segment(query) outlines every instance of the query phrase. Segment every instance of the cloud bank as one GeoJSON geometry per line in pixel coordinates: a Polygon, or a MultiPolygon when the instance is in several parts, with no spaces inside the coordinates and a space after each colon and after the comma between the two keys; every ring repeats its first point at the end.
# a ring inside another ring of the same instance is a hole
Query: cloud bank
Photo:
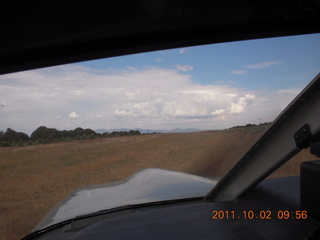
{"type": "Polygon", "coordinates": [[[153,67],[144,69],[128,68],[122,70],[112,69],[105,71],[91,69],[78,65],[68,65],[59,67],[5,75],[0,77],[0,101],[6,107],[1,109],[1,131],[9,127],[19,131],[24,131],[29,133],[42,125],[59,129],[72,129],[78,127],[97,129],[102,128],[108,129],[125,127],[130,128],[169,129],[178,128],[219,129],[241,124],[254,123],[261,121],[272,121],[276,116],[296,94],[289,89],[276,92],[251,91],[226,85],[205,85],[197,83],[186,73],[193,68],[188,65],[176,65],[174,69],[168,69],[153,67]]]}

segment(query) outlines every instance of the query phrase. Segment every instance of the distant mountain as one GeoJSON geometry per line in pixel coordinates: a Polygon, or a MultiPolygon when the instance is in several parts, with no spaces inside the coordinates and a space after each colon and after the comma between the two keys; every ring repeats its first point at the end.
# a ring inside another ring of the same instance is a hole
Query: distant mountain
{"type": "Polygon", "coordinates": [[[188,128],[186,129],[180,129],[178,128],[169,130],[159,129],[146,129],[136,128],[132,129],[124,128],[119,128],[117,129],[99,129],[95,130],[96,133],[100,133],[101,134],[107,132],[109,133],[117,131],[123,131],[138,130],[143,134],[148,133],[152,133],[156,132],[157,133],[174,133],[191,132],[195,132],[202,131],[204,130],[188,128]]]}
{"type": "Polygon", "coordinates": [[[185,129],[175,128],[176,129],[167,130],[168,133],[173,133],[188,132],[196,132],[203,131],[205,130],[195,129],[189,128],[185,129]]]}

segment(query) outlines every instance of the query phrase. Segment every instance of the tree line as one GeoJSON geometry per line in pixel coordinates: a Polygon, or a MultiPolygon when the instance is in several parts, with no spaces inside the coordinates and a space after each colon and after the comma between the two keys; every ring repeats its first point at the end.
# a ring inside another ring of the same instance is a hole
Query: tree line
{"type": "Polygon", "coordinates": [[[44,126],[41,126],[34,131],[33,131],[30,137],[25,133],[16,131],[10,128],[7,129],[6,132],[0,131],[0,147],[19,146],[23,146],[37,144],[44,144],[56,142],[68,142],[76,140],[86,140],[98,138],[118,137],[123,136],[141,135],[140,130],[120,131],[114,131],[110,133],[106,132],[101,134],[97,133],[93,130],[88,128],[86,129],[79,127],[73,130],[63,130],[61,131],[54,128],[48,128],[44,126]]]}
{"type": "Polygon", "coordinates": [[[257,125],[258,124],[247,124],[243,126],[234,126],[228,129],[225,130],[227,131],[240,131],[246,133],[254,133],[261,132],[268,128],[272,123],[270,122],[264,122],[266,123],[261,123],[257,125]]]}
{"type": "Polygon", "coordinates": [[[258,124],[249,124],[237,126],[230,127],[229,129],[236,129],[241,128],[245,128],[260,127],[258,126],[263,127],[267,127],[271,125],[273,123],[269,122],[264,122],[266,123],[261,123],[257,125],[258,124]]]}

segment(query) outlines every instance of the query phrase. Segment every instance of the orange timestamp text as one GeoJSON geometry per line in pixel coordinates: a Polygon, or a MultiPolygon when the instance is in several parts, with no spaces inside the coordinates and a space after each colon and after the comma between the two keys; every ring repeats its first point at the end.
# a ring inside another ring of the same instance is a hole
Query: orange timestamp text
{"type": "Polygon", "coordinates": [[[257,219],[267,220],[276,219],[281,219],[285,220],[292,219],[301,219],[303,220],[308,218],[307,211],[305,210],[297,210],[293,211],[287,210],[280,210],[276,211],[266,210],[255,211],[251,210],[246,210],[241,212],[233,211],[219,210],[215,210],[211,212],[213,213],[212,218],[213,219],[221,220],[224,219],[250,219],[248,220],[257,219]]]}

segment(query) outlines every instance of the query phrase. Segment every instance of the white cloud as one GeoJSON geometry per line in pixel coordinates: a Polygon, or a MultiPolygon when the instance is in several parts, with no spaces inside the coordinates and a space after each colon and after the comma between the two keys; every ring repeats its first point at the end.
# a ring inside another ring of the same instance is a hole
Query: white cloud
{"type": "Polygon", "coordinates": [[[246,68],[253,69],[261,69],[269,67],[273,65],[275,65],[283,63],[284,62],[276,61],[268,61],[266,62],[258,63],[256,64],[246,65],[246,68]]]}
{"type": "Polygon", "coordinates": [[[220,110],[216,110],[212,112],[211,111],[211,115],[220,115],[224,113],[225,113],[225,109],[218,109],[220,110]]]}
{"type": "Polygon", "coordinates": [[[288,94],[293,95],[291,94],[297,95],[302,91],[299,89],[285,89],[283,90],[278,90],[277,93],[282,94],[288,94]]]}
{"type": "Polygon", "coordinates": [[[113,114],[116,116],[123,116],[130,115],[130,113],[125,111],[126,110],[121,110],[117,109],[113,111],[113,114]]]}
{"type": "Polygon", "coordinates": [[[72,119],[80,118],[79,117],[79,115],[75,112],[73,112],[69,114],[68,117],[72,119]]]}
{"type": "Polygon", "coordinates": [[[245,110],[247,106],[247,105],[251,103],[254,98],[255,100],[255,95],[250,94],[246,94],[244,97],[240,97],[237,102],[234,102],[230,103],[230,105],[229,110],[231,114],[236,114],[243,113],[245,110]]]}
{"type": "Polygon", "coordinates": [[[187,52],[188,50],[188,48],[183,48],[179,50],[179,54],[182,54],[187,52]]]}
{"type": "MultiPolygon", "coordinates": [[[[289,89],[279,92],[248,91],[234,87],[223,85],[203,85],[192,81],[191,76],[173,69],[156,68],[140,69],[133,69],[98,71],[75,65],[58,67],[0,76],[0,96],[7,104],[2,110],[1,125],[5,128],[10,127],[18,131],[31,132],[42,125],[59,129],[72,129],[79,127],[95,129],[102,128],[138,128],[161,129],[184,128],[215,129],[250,123],[261,118],[265,121],[271,121],[296,92],[289,89]],[[77,114],[81,110],[81,117],[77,114]]],[[[193,67],[184,66],[183,69],[189,70],[193,67]]]]}
{"type": "Polygon", "coordinates": [[[131,71],[134,71],[138,69],[134,67],[127,67],[125,68],[131,71]]]}
{"type": "Polygon", "coordinates": [[[231,74],[238,75],[242,75],[247,73],[247,71],[243,70],[235,70],[231,72],[231,74]]]}
{"type": "Polygon", "coordinates": [[[193,66],[187,65],[181,65],[179,64],[174,67],[179,71],[185,72],[193,70],[193,66]]]}

